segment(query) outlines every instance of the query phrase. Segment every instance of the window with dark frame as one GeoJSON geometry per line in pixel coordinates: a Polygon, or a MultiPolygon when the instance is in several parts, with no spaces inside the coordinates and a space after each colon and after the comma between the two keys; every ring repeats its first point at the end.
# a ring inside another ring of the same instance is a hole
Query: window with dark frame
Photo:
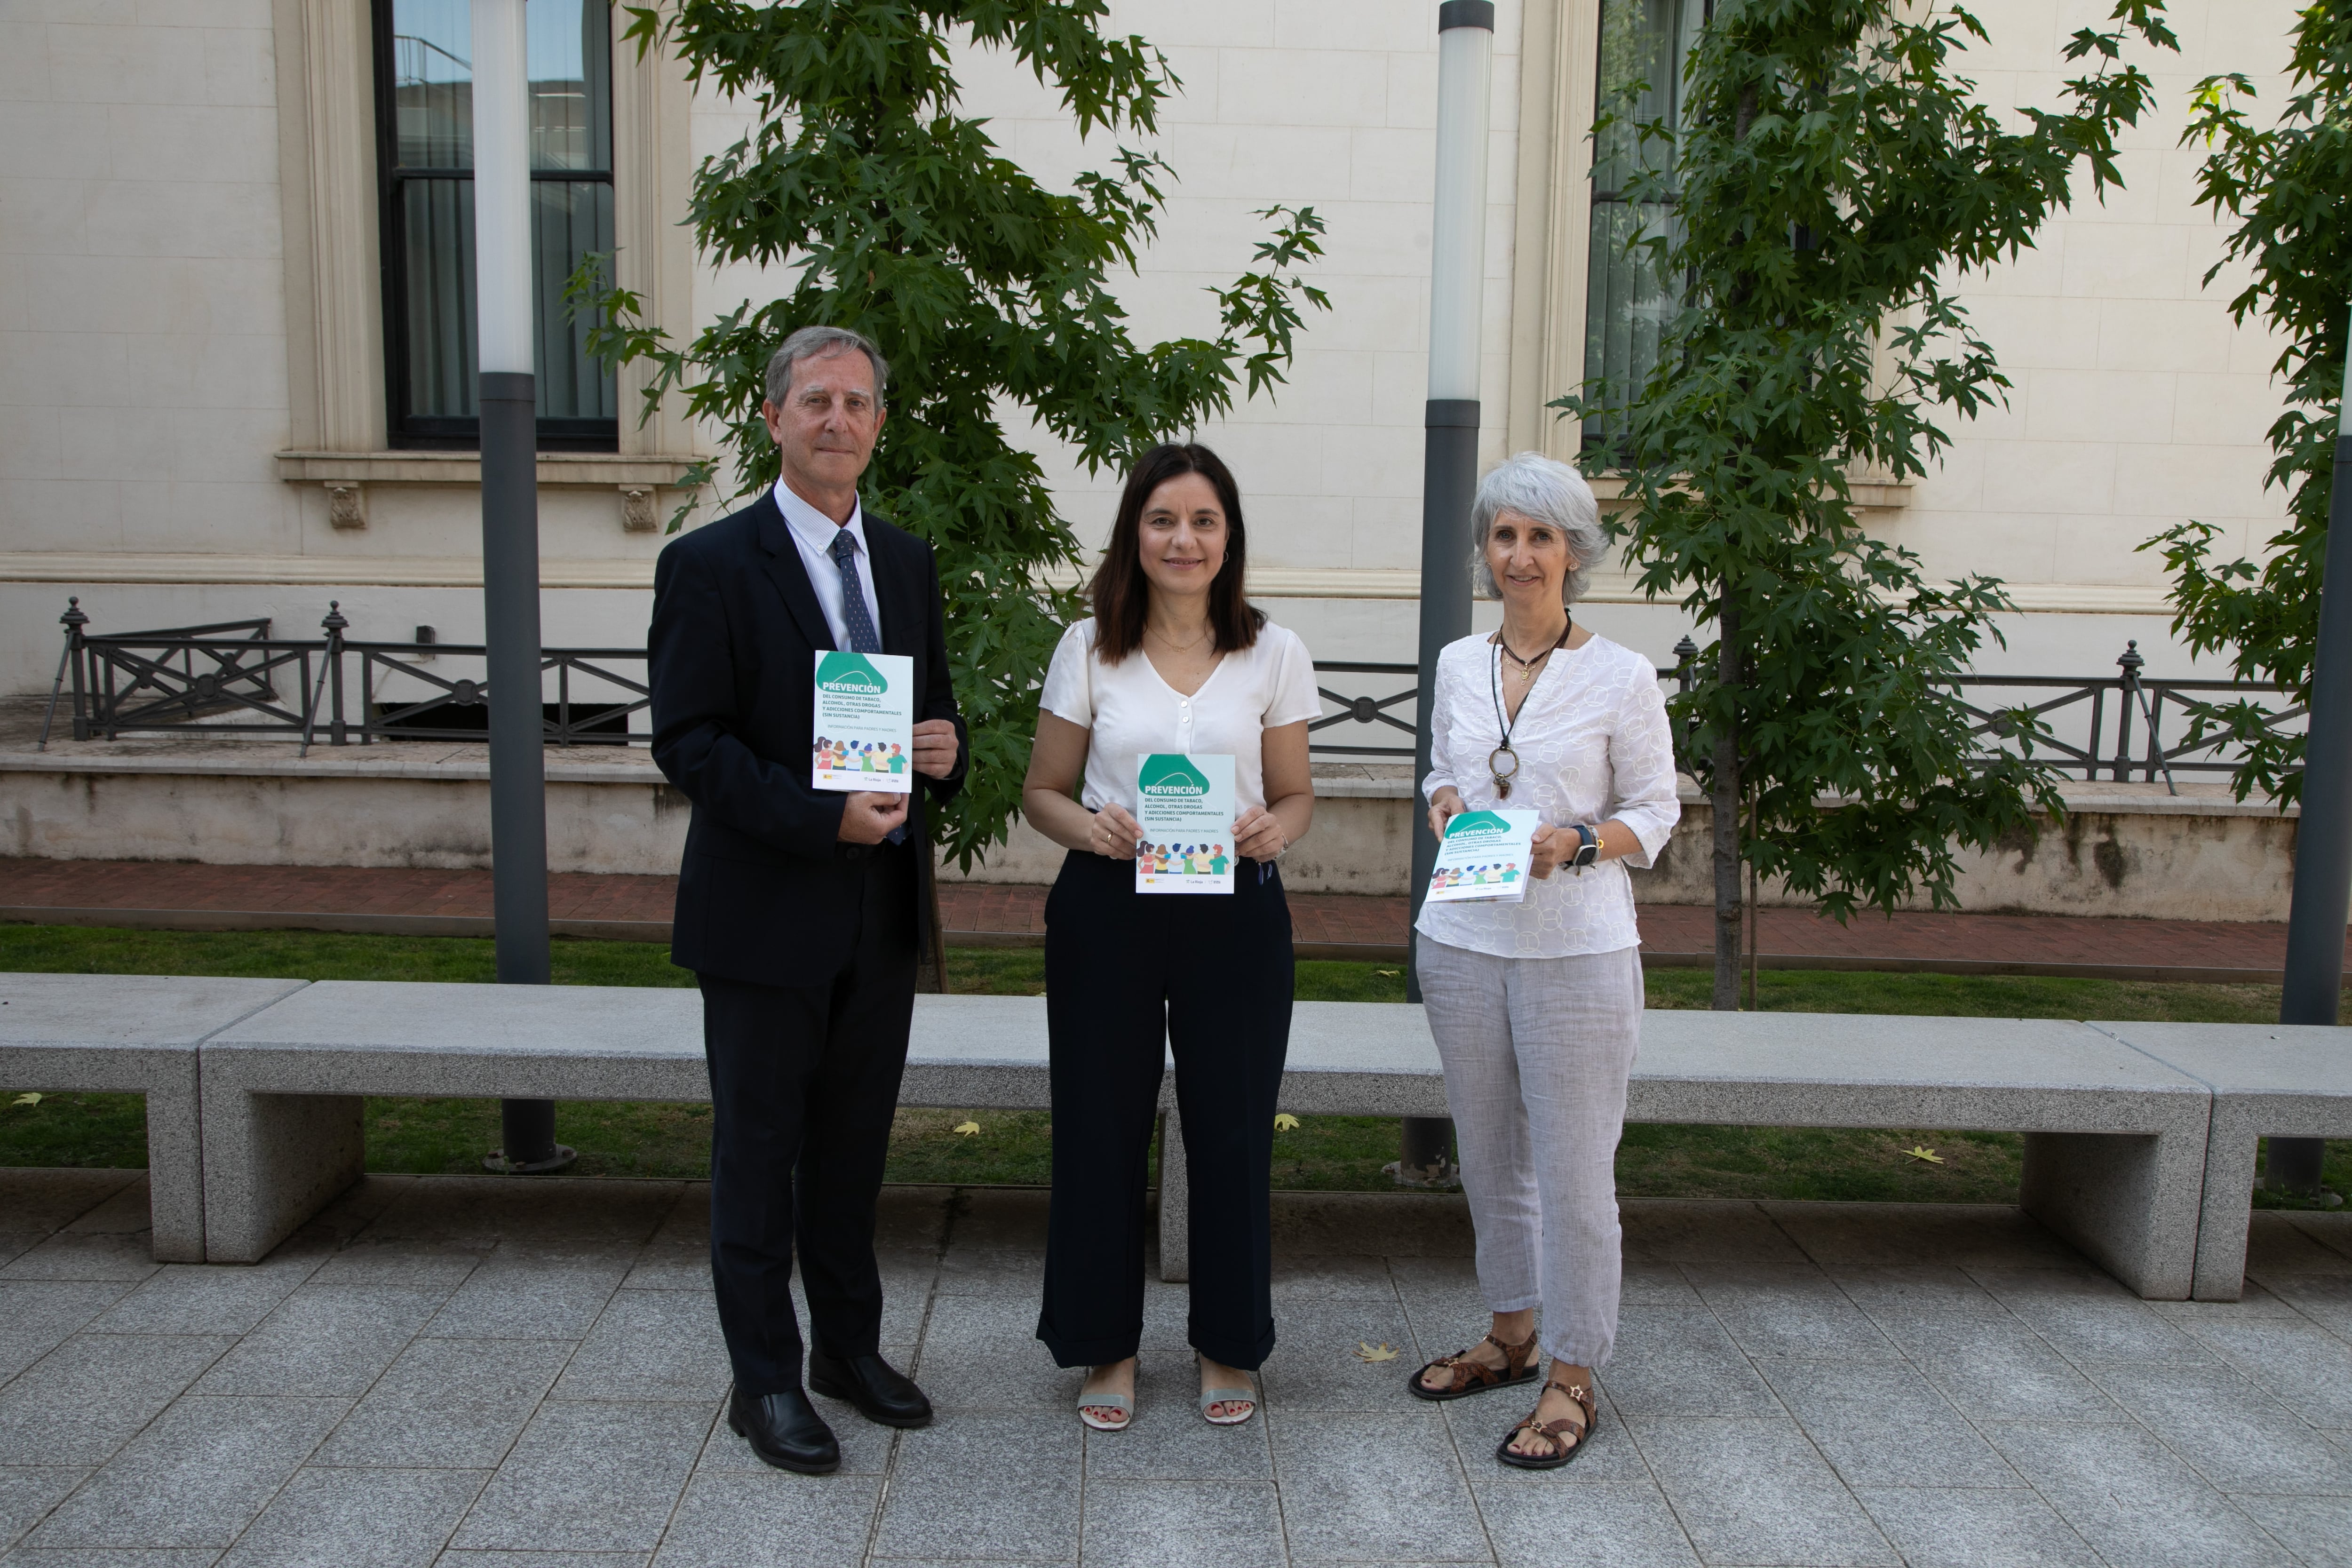
{"type": "MultiPolygon", "coordinates": [[[[380,225],[391,447],[474,449],[478,445],[470,74],[470,0],[373,0],[380,179],[380,225]]],[[[613,451],[618,447],[617,395],[612,374],[584,352],[585,328],[571,320],[563,283],[584,255],[614,248],[610,0],[527,0],[539,447],[543,450],[613,451]]]]}
{"type": "MultiPolygon", "coordinates": [[[[1602,112],[1615,111],[1619,121],[1595,141],[1587,265],[1586,379],[1607,378],[1613,403],[1630,401],[1655,363],[1662,330],[1682,305],[1683,290],[1674,280],[1660,278],[1646,251],[1629,252],[1628,246],[1642,237],[1673,233],[1677,218],[1673,203],[1629,202],[1622,188],[1636,169],[1662,167],[1673,155],[1669,144],[1640,142],[1636,125],[1660,120],[1679,132],[1683,109],[1682,71],[1709,12],[1706,0],[1602,0],[1600,17],[1598,102],[1602,112]],[[1622,101],[1625,89],[1638,80],[1644,86],[1629,110],[1622,101]]],[[[1583,444],[1588,450],[1606,447],[1610,435],[1606,421],[1587,420],[1583,444]]]]}

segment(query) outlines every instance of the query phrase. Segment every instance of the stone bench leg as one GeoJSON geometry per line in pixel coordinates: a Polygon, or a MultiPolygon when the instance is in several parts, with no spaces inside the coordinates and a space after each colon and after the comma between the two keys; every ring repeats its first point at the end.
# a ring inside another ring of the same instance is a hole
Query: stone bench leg
{"type": "Polygon", "coordinates": [[[2209,1140],[2195,1260],[2193,1298],[2201,1300],[2235,1301],[2242,1293],[2260,1134],[2217,1105],[2209,1140]]]}
{"type": "Polygon", "coordinates": [[[263,1095],[208,1083],[204,1106],[205,1237],[208,1258],[215,1263],[257,1263],[289,1235],[360,1179],[363,1170],[362,1100],[355,1096],[263,1095]]]}
{"type": "Polygon", "coordinates": [[[152,1250],[156,1262],[199,1263],[207,1259],[202,1142],[194,1060],[190,1060],[185,1089],[149,1087],[145,1094],[152,1250]]]}
{"type": "Polygon", "coordinates": [[[1179,1112],[1172,1101],[1164,1110],[1161,1122],[1158,1212],[1161,1275],[1163,1280],[1176,1282],[1189,1281],[1189,1192],[1186,1157],[1179,1112]]]}
{"type": "Polygon", "coordinates": [[[2026,1132],[2020,1206],[2146,1300],[2184,1300],[2190,1294],[2205,1158],[2203,1140],[2179,1133],[2026,1132]]]}

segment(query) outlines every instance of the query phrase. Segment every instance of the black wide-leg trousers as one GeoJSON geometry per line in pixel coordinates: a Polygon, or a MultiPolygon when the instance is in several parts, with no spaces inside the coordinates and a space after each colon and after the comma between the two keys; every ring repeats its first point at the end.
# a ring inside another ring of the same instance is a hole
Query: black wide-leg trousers
{"type": "Polygon", "coordinates": [[[878,1352],[882,1292],[873,1245],[876,1205],[908,1045],[916,966],[915,879],[904,847],[883,846],[869,853],[856,908],[835,912],[859,924],[858,937],[844,967],[824,984],[781,988],[699,974],[713,1109],[710,1237],[717,1307],[739,1391],[754,1397],[801,1387],[803,1346],[790,1287],[796,1246],[814,1347],[836,1359],[878,1352]]]}
{"type": "Polygon", "coordinates": [[[1061,1367],[1107,1364],[1136,1354],[1143,1327],[1146,1172],[1166,1053],[1172,1047],[1190,1186],[1191,1281],[1190,1343],[1213,1360],[1241,1369],[1257,1368],[1276,1345],[1270,1291],[1270,1171],[1276,1101],[1285,1061],[1294,985],[1291,921],[1277,872],[1241,860],[1232,895],[1138,895],[1132,862],[1072,852],[1046,903],[1046,968],[1053,1120],[1053,1182],[1043,1305],[1037,1332],[1061,1367]]]}

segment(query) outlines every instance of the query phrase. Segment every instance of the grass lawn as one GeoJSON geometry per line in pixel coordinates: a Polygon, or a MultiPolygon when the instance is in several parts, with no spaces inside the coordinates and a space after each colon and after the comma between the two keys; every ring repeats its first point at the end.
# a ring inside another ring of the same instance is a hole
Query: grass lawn
{"type": "MultiPolygon", "coordinates": [[[[2022,1144],[2015,1135],[1948,1131],[1840,1131],[1634,1124],[1627,1128],[1617,1164],[1625,1196],[2004,1202],[2015,1196],[2022,1144]],[[1937,1152],[1940,1165],[1909,1156],[1914,1145],[1937,1152]]],[[[0,926],[0,971],[278,976],[309,979],[493,980],[493,943],[484,939],[384,937],[314,932],[176,932],[68,927],[0,926]]],[[[2277,1017],[2278,988],[2020,977],[1767,970],[1759,979],[1764,1010],[2265,1023],[2277,1017]]],[[[908,1110],[898,1113],[887,1173],[897,1182],[1044,1184],[1050,1179],[1050,1119],[1047,1113],[908,1110]]],[[[579,1175],[698,1176],[708,1173],[708,1106],[568,1101],[558,1103],[558,1139],[580,1150],[579,1175]]],[[[52,1093],[27,1106],[0,1094],[0,1165],[143,1166],[143,1105],[137,1096],[52,1093]]],[[[367,1166],[379,1172],[469,1173],[498,1139],[498,1107],[490,1101],[373,1099],[367,1102],[367,1166]]],[[[1381,1190],[1391,1186],[1380,1166],[1396,1157],[1400,1135],[1393,1119],[1316,1117],[1276,1137],[1275,1185],[1292,1190],[1381,1190]]],[[[688,985],[659,944],[557,941],[551,953],[557,984],[688,985]]],[[[961,994],[1037,994],[1044,989],[1041,949],[950,949],[950,988],[961,994]]],[[[1401,968],[1319,960],[1297,965],[1299,1000],[1402,1001],[1401,968]]],[[[1659,1008],[1705,1007],[1712,983],[1706,971],[1663,969],[1646,975],[1649,1005],[1659,1008]]],[[[2327,1185],[2352,1191],[2352,1143],[2331,1144],[2327,1185]]]]}

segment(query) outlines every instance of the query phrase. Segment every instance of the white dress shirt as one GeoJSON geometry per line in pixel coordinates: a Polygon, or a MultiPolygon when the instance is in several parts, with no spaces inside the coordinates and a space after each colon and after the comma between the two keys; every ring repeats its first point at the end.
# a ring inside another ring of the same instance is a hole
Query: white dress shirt
{"type": "Polygon", "coordinates": [[[1263,778],[1263,731],[1318,717],[1321,710],[1310,656],[1297,635],[1268,620],[1250,648],[1225,652],[1198,689],[1188,697],[1166,684],[1141,648],[1115,664],[1106,664],[1095,650],[1097,623],[1091,617],[1069,626],[1051,660],[1041,696],[1041,709],[1090,731],[1082,800],[1092,810],[1115,801],[1132,815],[1140,809],[1137,784],[1139,757],[1144,753],[1229,754],[1234,758],[1236,817],[1265,805],[1263,778]]]}
{"type": "Polygon", "coordinates": [[[1648,868],[1665,846],[1680,814],[1671,730],[1654,668],[1646,658],[1596,634],[1581,648],[1554,651],[1522,703],[1509,733],[1519,764],[1508,800],[1499,799],[1487,760],[1503,737],[1493,667],[1500,652],[1483,637],[1462,637],[1441,650],[1433,710],[1432,771],[1423,784],[1423,799],[1450,784],[1469,809],[1530,809],[1553,827],[1619,819],[1637,836],[1638,849],[1580,872],[1560,867],[1544,879],[1528,879],[1521,903],[1441,902],[1424,904],[1415,930],[1437,942],[1493,956],[1551,958],[1620,951],[1639,944],[1628,867],[1648,868]]]}
{"type": "Polygon", "coordinates": [[[832,555],[835,536],[845,531],[856,542],[855,569],[878,637],[882,633],[882,624],[863,526],[862,504],[855,502],[847,523],[838,524],[790,489],[781,479],[772,488],[772,496],[794,539],[837,650],[849,648],[841,574],[832,555]]]}

